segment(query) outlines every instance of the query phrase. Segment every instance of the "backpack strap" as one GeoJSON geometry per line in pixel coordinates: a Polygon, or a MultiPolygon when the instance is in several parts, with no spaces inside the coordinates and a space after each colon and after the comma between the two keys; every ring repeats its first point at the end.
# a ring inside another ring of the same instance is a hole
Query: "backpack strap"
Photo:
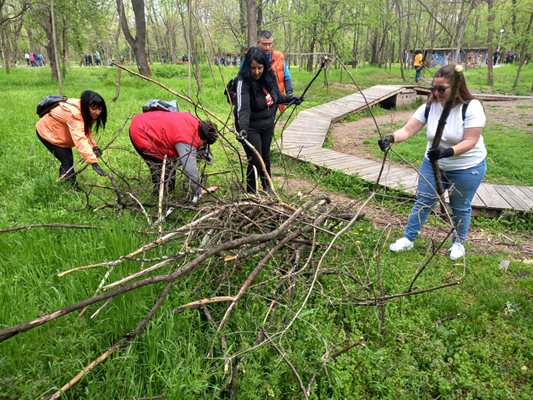
{"type": "Polygon", "coordinates": [[[462,109],[462,119],[464,123],[465,120],[466,113],[469,103],[470,102],[465,102],[464,104],[463,102],[462,109]]]}
{"type": "Polygon", "coordinates": [[[431,103],[427,103],[425,109],[424,114],[425,120],[426,118],[426,124],[427,122],[431,106],[431,103]]]}
{"type": "MultiPolygon", "coordinates": [[[[466,112],[469,104],[469,102],[466,102],[462,104],[462,120],[464,121],[466,116],[466,112]]],[[[426,118],[426,124],[428,118],[431,106],[431,105],[432,104],[428,103],[425,108],[424,114],[425,120],[426,118]]]]}

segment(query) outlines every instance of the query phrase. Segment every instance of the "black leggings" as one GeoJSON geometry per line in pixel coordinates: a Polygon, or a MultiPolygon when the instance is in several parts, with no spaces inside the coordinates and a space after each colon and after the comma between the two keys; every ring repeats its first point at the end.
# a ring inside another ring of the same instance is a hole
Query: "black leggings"
{"type": "Polygon", "coordinates": [[[36,132],[39,139],[44,145],[61,163],[59,173],[59,177],[65,175],[65,180],[70,182],[74,184],[76,181],[75,172],[73,167],[74,165],[73,153],[71,148],[66,148],[60,147],[51,143],[44,139],[36,132]]]}
{"type": "MultiPolygon", "coordinates": [[[[250,126],[248,132],[247,139],[257,150],[261,156],[265,164],[268,175],[271,177],[270,162],[270,149],[274,133],[274,124],[273,120],[269,120],[262,122],[254,123],[254,127],[250,126]]],[[[254,193],[257,191],[255,175],[256,173],[254,169],[257,171],[263,187],[266,191],[270,188],[269,184],[257,155],[245,145],[243,146],[248,158],[247,177],[247,192],[254,193]]]]}

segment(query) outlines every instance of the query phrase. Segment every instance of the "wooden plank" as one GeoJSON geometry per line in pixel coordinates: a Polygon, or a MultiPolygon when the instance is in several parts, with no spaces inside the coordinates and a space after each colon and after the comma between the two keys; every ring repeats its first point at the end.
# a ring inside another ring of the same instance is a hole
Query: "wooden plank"
{"type": "Polygon", "coordinates": [[[366,168],[357,172],[357,174],[366,179],[367,180],[372,180],[377,177],[381,168],[381,165],[374,165],[376,166],[366,168]]]}
{"type": "Polygon", "coordinates": [[[510,209],[512,208],[505,199],[501,197],[491,184],[486,184],[482,183],[479,187],[477,192],[480,197],[489,209],[510,209]]]}
{"type": "Polygon", "coordinates": [[[368,166],[372,166],[376,164],[376,162],[372,160],[363,159],[361,158],[353,157],[352,161],[351,166],[347,166],[343,168],[343,171],[348,174],[351,174],[363,168],[368,166]]]}
{"type": "Polygon", "coordinates": [[[527,191],[527,187],[524,187],[512,185],[508,185],[508,189],[514,193],[524,204],[525,202],[525,210],[527,211],[533,208],[533,189],[530,198],[525,192],[527,191]]]}
{"type": "Polygon", "coordinates": [[[495,190],[515,209],[520,211],[524,211],[528,209],[528,205],[507,186],[505,185],[494,185],[495,190]]]}
{"type": "Polygon", "coordinates": [[[533,199],[533,187],[529,186],[517,186],[517,187],[521,192],[525,194],[525,196],[529,198],[529,199],[533,199]]]}
{"type": "Polygon", "coordinates": [[[486,204],[476,192],[474,196],[474,197],[471,204],[472,204],[473,207],[484,208],[488,207],[486,205],[486,204]]]}

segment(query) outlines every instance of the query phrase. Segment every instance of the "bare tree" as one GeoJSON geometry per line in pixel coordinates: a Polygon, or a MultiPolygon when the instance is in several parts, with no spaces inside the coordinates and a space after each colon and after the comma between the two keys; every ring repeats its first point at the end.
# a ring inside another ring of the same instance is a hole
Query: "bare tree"
{"type": "Polygon", "coordinates": [[[250,47],[256,45],[257,41],[257,13],[256,0],[247,0],[247,23],[248,45],[250,47]]]}
{"type": "Polygon", "coordinates": [[[120,19],[120,24],[125,37],[130,46],[133,51],[139,71],[143,75],[147,77],[151,76],[150,68],[147,60],[146,49],[146,21],[144,0],[131,0],[133,10],[135,19],[136,35],[135,37],[131,34],[126,17],[123,1],[121,0],[116,0],[117,7],[120,19]]]}
{"type": "Polygon", "coordinates": [[[493,37],[494,21],[495,17],[494,12],[494,0],[486,0],[487,5],[488,9],[487,23],[488,27],[487,38],[488,47],[487,68],[487,85],[492,86],[494,85],[493,80],[493,60],[492,56],[493,52],[493,37]]]}

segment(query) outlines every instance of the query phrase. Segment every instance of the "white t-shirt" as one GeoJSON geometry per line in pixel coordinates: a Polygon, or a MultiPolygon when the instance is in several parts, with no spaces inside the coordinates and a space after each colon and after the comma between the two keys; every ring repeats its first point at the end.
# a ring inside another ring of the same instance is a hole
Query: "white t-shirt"
{"type": "MultiPolygon", "coordinates": [[[[486,116],[482,105],[478,100],[472,99],[468,105],[464,121],[462,117],[462,104],[457,105],[451,110],[446,122],[439,148],[447,148],[455,145],[463,140],[464,128],[484,128],[486,121],[486,116]]],[[[447,171],[458,170],[470,168],[478,164],[485,159],[487,153],[482,134],[475,146],[470,150],[462,154],[439,160],[439,166],[442,170],[447,171]]],[[[424,115],[426,107],[426,104],[421,105],[415,112],[412,117],[423,123],[427,123],[427,140],[426,155],[431,146],[443,108],[440,102],[432,102],[427,122],[424,115]]]]}

